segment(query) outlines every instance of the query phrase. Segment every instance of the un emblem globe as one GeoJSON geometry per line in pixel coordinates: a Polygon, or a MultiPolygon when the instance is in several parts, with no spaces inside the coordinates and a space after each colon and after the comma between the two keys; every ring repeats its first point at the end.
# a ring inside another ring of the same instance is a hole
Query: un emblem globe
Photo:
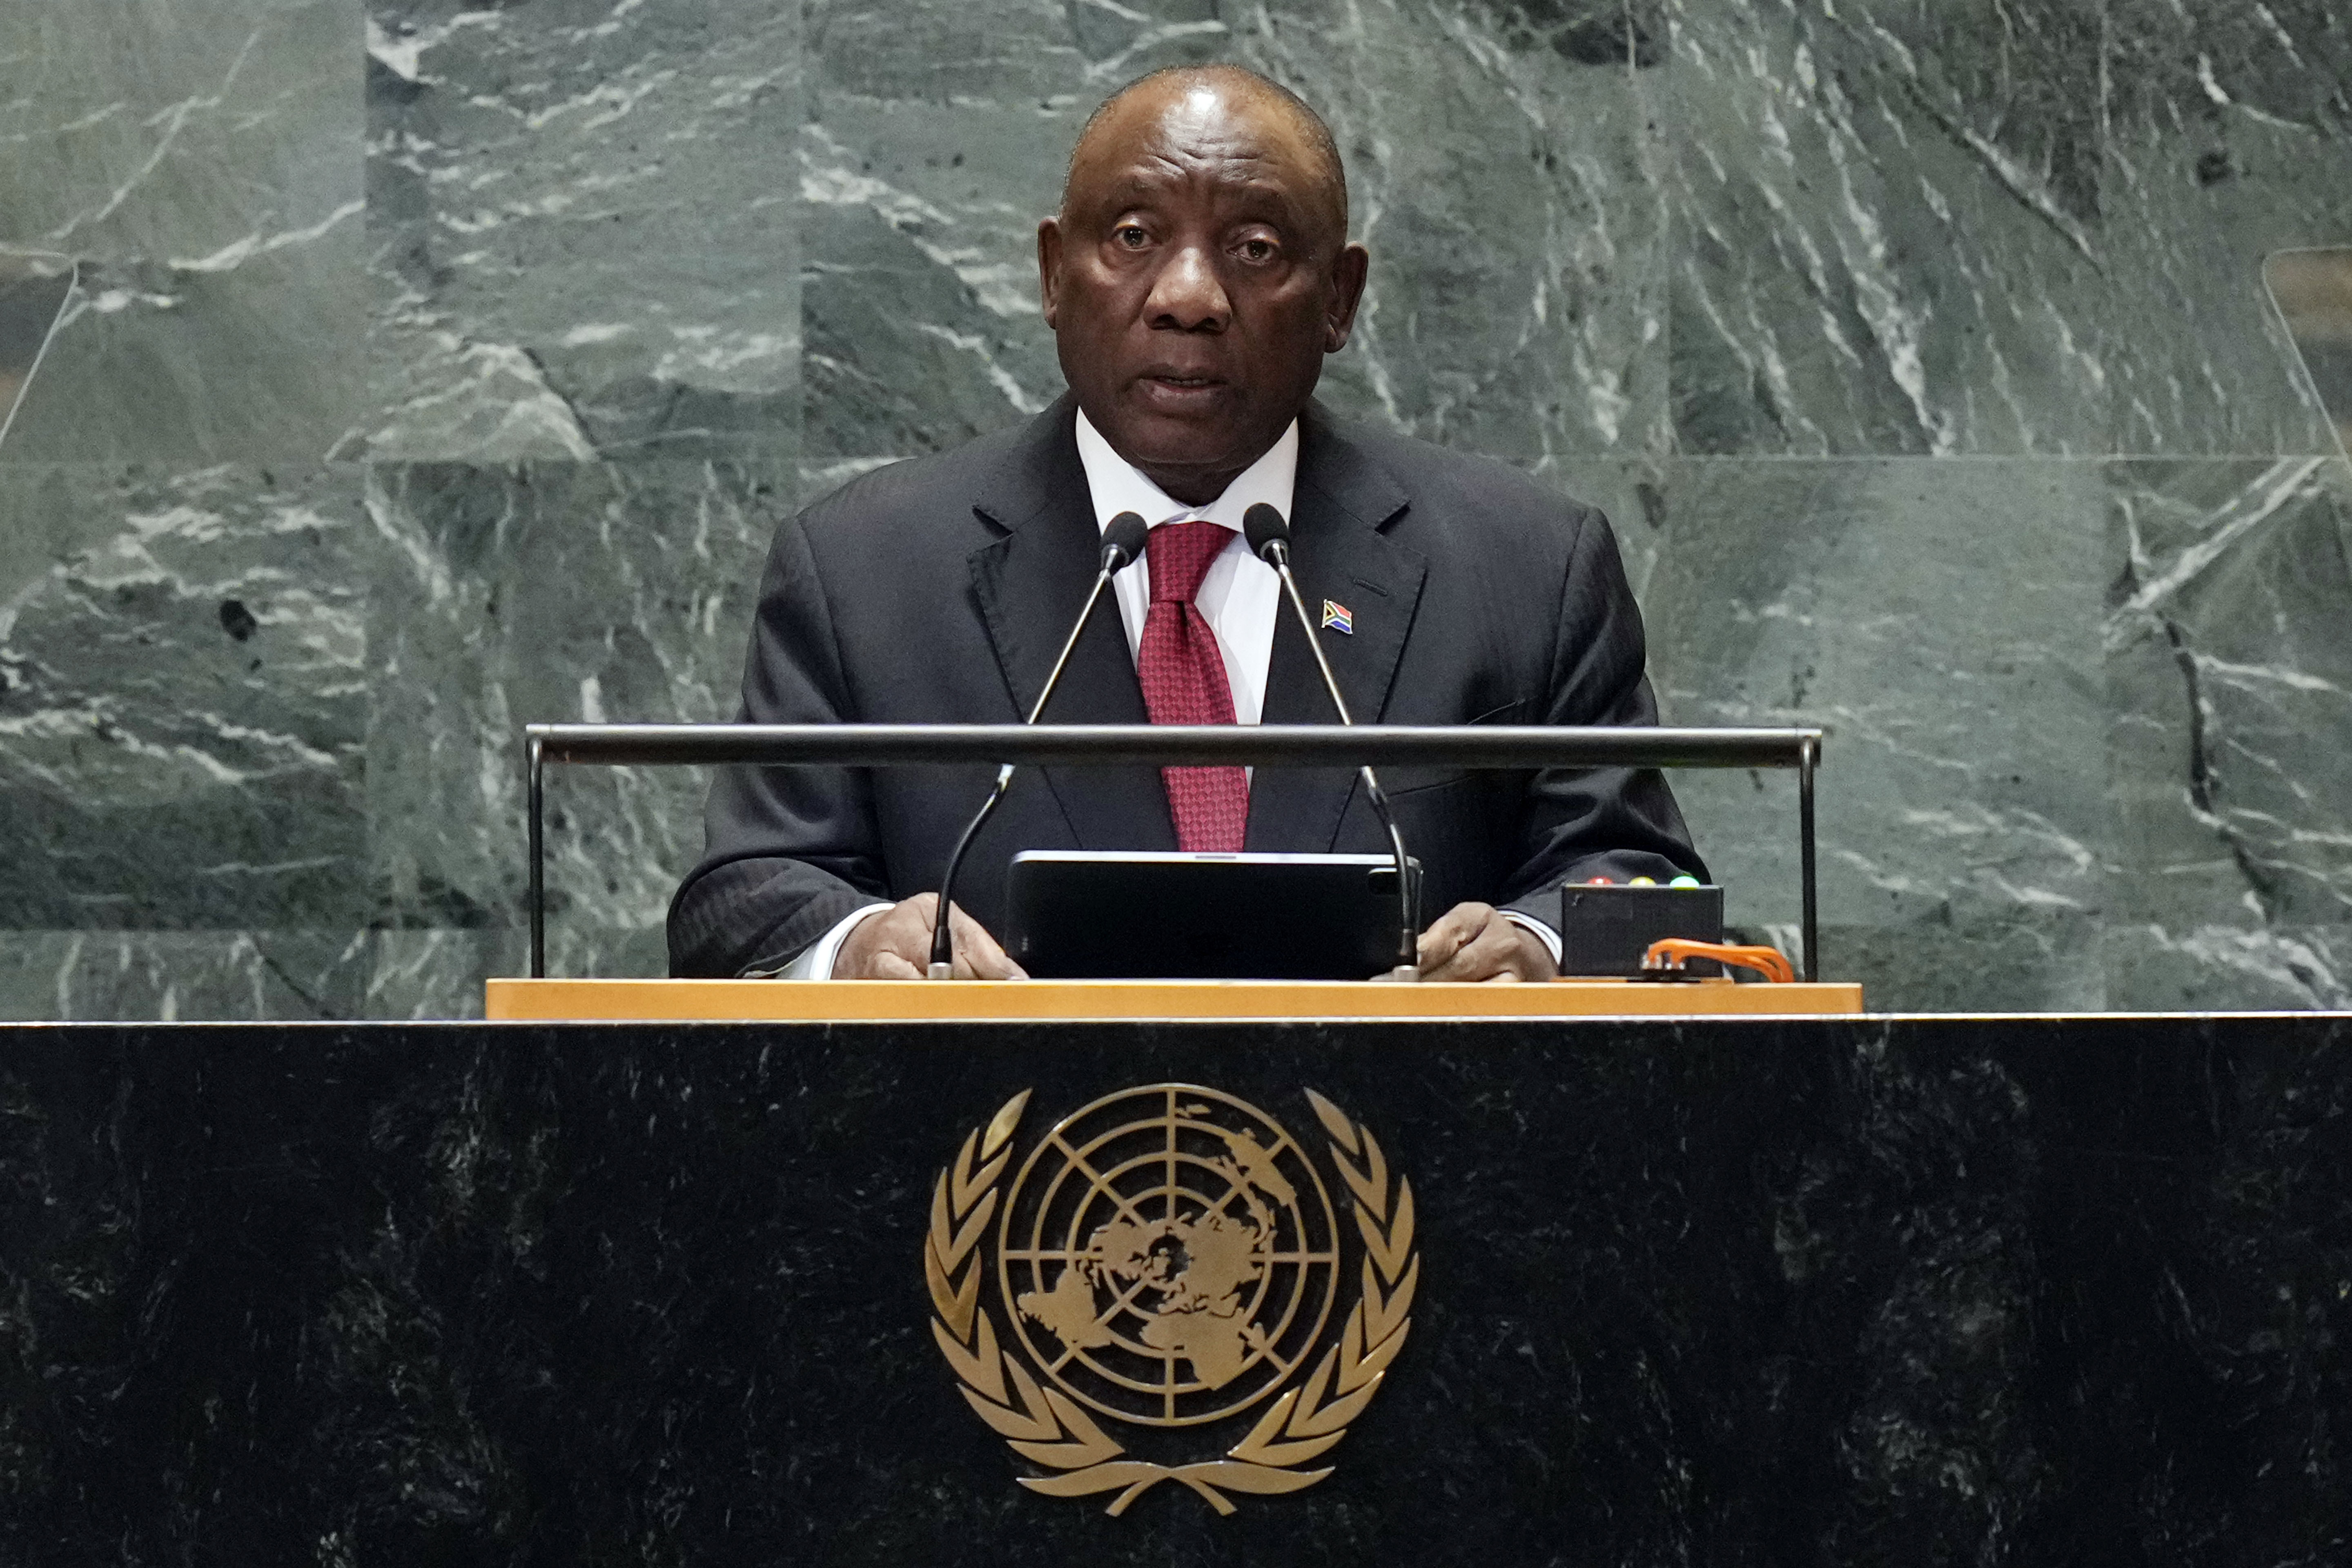
{"type": "Polygon", "coordinates": [[[1339,1290],[1339,1237],[1328,1189],[1303,1149],[1277,1121],[1236,1098],[1193,1085],[1161,1084],[1129,1089],[1098,1100],[1063,1121],[1036,1145],[1012,1182],[999,1226],[997,1261],[1005,1311],[1023,1347],[1054,1384],[1097,1410],[1126,1421],[1185,1426],[1217,1420],[1251,1406],[1284,1384],[1318,1340],[1339,1290]]]}

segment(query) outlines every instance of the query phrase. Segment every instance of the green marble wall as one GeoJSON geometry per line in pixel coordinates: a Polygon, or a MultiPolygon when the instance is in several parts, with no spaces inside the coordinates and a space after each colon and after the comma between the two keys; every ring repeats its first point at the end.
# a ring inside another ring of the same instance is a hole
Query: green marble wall
{"type": "MultiPolygon", "coordinates": [[[[1375,274],[1359,341],[1331,363],[1325,395],[1360,415],[1510,460],[1611,510],[1642,591],[1669,721],[1824,723],[1825,963],[1889,1007],[2352,1006],[2352,469],[2261,279],[2272,251],[2352,241],[2352,23],[2325,0],[972,0],[786,6],[752,0],[537,0],[473,11],[448,0],[79,0],[0,9],[0,247],[73,252],[85,285],[0,458],[0,1017],[416,1016],[476,1011],[480,976],[520,964],[518,726],[530,719],[715,719],[730,711],[758,557],[779,516],[853,472],[1015,421],[1059,390],[1033,292],[1031,236],[1078,121],[1110,87],[1159,63],[1237,58],[1289,80],[1327,111],[1346,153],[1375,274]]],[[[551,959],[562,973],[651,973],[667,891],[699,843],[693,778],[621,772],[556,779],[551,959]]],[[[1792,808],[1786,779],[1685,774],[1679,788],[1740,921],[1776,933],[1793,925],[1792,808]]]]}

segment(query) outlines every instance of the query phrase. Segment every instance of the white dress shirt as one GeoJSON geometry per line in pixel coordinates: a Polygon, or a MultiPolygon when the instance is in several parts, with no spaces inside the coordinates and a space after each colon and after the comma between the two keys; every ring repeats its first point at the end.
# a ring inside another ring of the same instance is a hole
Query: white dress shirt
{"type": "MultiPolygon", "coordinates": [[[[1076,418],[1076,442],[1098,527],[1107,531],[1110,519],[1131,510],[1155,528],[1175,522],[1209,521],[1231,531],[1233,538],[1210,565],[1193,601],[1217,638],[1238,724],[1260,723],[1275,631],[1284,597],[1278,574],[1249,551],[1243,533],[1243,517],[1253,504],[1270,503],[1286,518],[1292,513],[1299,439],[1296,419],[1268,450],[1211,502],[1195,508],[1177,501],[1116,452],[1080,410],[1076,418]]],[[[1148,555],[1123,569],[1111,579],[1131,657],[1137,658],[1150,600],[1148,555]]],[[[877,902],[855,911],[832,929],[782,973],[786,978],[830,978],[842,942],[859,921],[892,905],[877,902]]],[[[1538,935],[1559,963],[1560,939],[1548,925],[1507,910],[1508,918],[1538,935]]]]}
{"type": "MultiPolygon", "coordinates": [[[[1299,435],[1295,419],[1271,448],[1206,506],[1189,507],[1168,497],[1155,483],[1119,457],[1080,411],[1076,417],[1076,441],[1099,528],[1107,531],[1110,519],[1132,510],[1155,528],[1174,522],[1208,521],[1228,530],[1233,537],[1207,570],[1193,602],[1216,637],[1237,723],[1256,725],[1261,718],[1274,634],[1283,595],[1277,573],[1250,552],[1243,534],[1244,516],[1251,506],[1265,502],[1288,518],[1292,508],[1299,435]]],[[[1150,599],[1148,556],[1124,568],[1112,579],[1130,656],[1139,659],[1140,638],[1150,599]]]]}

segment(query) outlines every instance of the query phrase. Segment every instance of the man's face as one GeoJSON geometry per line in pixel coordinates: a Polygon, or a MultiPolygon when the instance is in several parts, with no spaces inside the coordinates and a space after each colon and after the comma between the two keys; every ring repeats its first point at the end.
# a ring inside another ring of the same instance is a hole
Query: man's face
{"type": "Polygon", "coordinates": [[[1203,504],[1273,444],[1311,395],[1325,354],[1345,345],[1363,284],[1366,252],[1346,243],[1338,194],[1297,119],[1235,84],[1179,80],[1138,90],[1115,107],[1079,149],[1061,216],[1040,225],[1040,264],[1046,320],[1057,333],[1060,364],[1087,416],[1114,448],[1181,501],[1203,504]]]}

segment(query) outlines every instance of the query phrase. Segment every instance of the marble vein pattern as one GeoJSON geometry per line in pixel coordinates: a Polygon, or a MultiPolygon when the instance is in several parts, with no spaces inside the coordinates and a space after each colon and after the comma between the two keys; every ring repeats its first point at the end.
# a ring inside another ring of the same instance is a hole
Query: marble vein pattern
{"type": "Polygon", "coordinates": [[[320,460],[356,416],[362,391],[357,354],[363,310],[356,0],[77,0],[71,5],[12,5],[0,11],[0,249],[68,251],[81,259],[82,281],[41,383],[9,437],[10,459],[157,463],[320,460]]]}
{"type": "Polygon", "coordinates": [[[2150,950],[2127,961],[2142,980],[2125,1005],[2176,1005],[2238,985],[2279,1005],[2352,1005],[2352,772],[2342,761],[2352,749],[2352,470],[2340,458],[2216,459],[2119,461],[2109,469],[2108,600],[2103,636],[2109,700],[2108,768],[2117,817],[2111,942],[2150,950]]]}
{"type": "Polygon", "coordinates": [[[365,602],[374,569],[355,467],[296,471],[222,466],[173,474],[95,465],[17,465],[0,472],[0,908],[15,930],[243,929],[256,922],[329,930],[366,924],[364,738],[369,718],[365,602]]]}
{"type": "MultiPolygon", "coordinates": [[[[389,559],[371,605],[370,645],[379,683],[367,733],[370,868],[378,921],[417,953],[417,932],[472,933],[443,955],[451,963],[512,961],[517,950],[499,939],[520,924],[525,872],[520,725],[529,721],[717,721],[733,717],[761,558],[795,491],[792,471],[771,465],[643,457],[622,464],[380,465],[371,469],[364,506],[389,559]]],[[[670,891],[700,852],[703,779],[695,769],[552,768],[548,791],[551,960],[559,973],[658,972],[666,960],[661,930],[670,891]]],[[[387,973],[380,1008],[394,1010],[415,982],[387,973]]]]}
{"type": "Polygon", "coordinates": [[[2104,170],[2111,292],[2102,354],[2115,393],[2109,450],[2121,454],[2341,454],[2326,415],[2298,367],[2290,335],[2264,294],[2246,286],[2269,253],[2286,248],[2352,242],[2352,32],[2337,0],[2110,0],[2104,16],[2111,44],[2102,89],[2108,130],[2104,170]]]}
{"type": "Polygon", "coordinates": [[[2294,341],[2314,393],[2335,424],[2345,452],[2352,456],[2352,246],[2292,248],[2274,253],[2265,265],[2265,279],[2284,326],[2294,341]]]}
{"type": "Polygon", "coordinates": [[[755,0],[702,0],[660,5],[562,0],[481,10],[446,0],[378,0],[366,17],[372,407],[351,449],[376,458],[498,462],[610,456],[791,455],[798,437],[801,332],[793,154],[800,126],[798,8],[755,0]]]}
{"type": "Polygon", "coordinates": [[[1928,0],[1806,0],[1751,5],[1668,0],[1675,58],[1662,110],[1682,128],[1670,176],[1681,230],[1675,263],[1673,376],[1675,430],[1685,452],[1828,454],[2098,451],[2105,437],[2105,371],[2096,353],[2096,302],[2104,297],[2097,220],[2096,11],[2064,0],[1947,5],[1928,0]]]}
{"type": "Polygon", "coordinates": [[[1734,453],[2183,453],[2334,449],[2283,330],[2251,284],[2267,250],[2352,228],[2352,142],[2343,23],[2326,0],[2251,7],[2222,0],[1798,0],[1754,5],[1670,0],[1675,67],[1664,90],[1680,126],[1672,174],[1679,235],[1672,303],[1675,426],[1684,451],[1734,453]]]}
{"type": "Polygon", "coordinates": [[[134,931],[87,930],[0,933],[0,1019],[17,1021],[106,1020],[133,1016],[164,1022],[226,1019],[343,1020],[369,1016],[371,977],[379,966],[376,948],[385,934],[346,929],[330,931],[134,931]]]}
{"type": "MultiPolygon", "coordinates": [[[[1826,726],[1819,824],[1827,963],[1891,981],[1907,996],[2030,1007],[2099,1006],[2095,925],[2102,908],[2105,791],[2095,737],[2101,711],[2097,579],[2104,518],[2097,467],[2070,462],[1723,460],[1679,465],[1666,490],[1666,546],[1646,601],[1653,672],[1667,722],[1826,726]]],[[[1675,785],[1714,871],[1732,891],[1727,916],[1735,923],[1785,929],[1798,915],[1794,784],[1788,775],[1685,773],[1675,785]]]]}

